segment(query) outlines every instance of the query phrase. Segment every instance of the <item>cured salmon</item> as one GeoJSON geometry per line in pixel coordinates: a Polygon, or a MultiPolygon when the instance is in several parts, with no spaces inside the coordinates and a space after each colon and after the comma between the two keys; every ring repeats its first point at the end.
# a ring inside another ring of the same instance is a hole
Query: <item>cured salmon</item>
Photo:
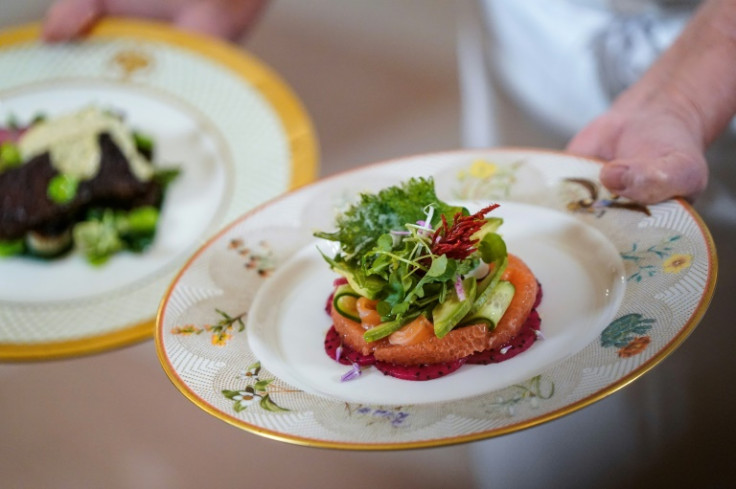
{"type": "Polygon", "coordinates": [[[367,330],[376,324],[363,324],[344,317],[332,307],[331,315],[335,329],[344,343],[352,349],[364,355],[373,354],[376,360],[401,365],[416,365],[449,362],[463,358],[475,353],[504,345],[517,335],[535,305],[539,286],[535,276],[525,263],[515,255],[509,254],[507,267],[501,279],[510,281],[515,286],[515,293],[511,302],[504,315],[493,330],[489,330],[485,324],[473,324],[455,328],[442,338],[429,334],[419,341],[390,342],[390,337],[373,342],[366,342],[363,335],[367,330]]]}

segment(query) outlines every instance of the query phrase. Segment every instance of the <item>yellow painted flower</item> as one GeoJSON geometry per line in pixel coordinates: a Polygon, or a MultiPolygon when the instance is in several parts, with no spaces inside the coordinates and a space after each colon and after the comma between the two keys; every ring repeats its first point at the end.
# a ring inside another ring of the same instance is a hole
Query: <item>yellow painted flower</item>
{"type": "Polygon", "coordinates": [[[212,334],[211,342],[215,346],[225,346],[232,337],[233,336],[226,331],[217,332],[212,334]]]}
{"type": "Polygon", "coordinates": [[[203,331],[199,328],[198,328],[191,324],[183,326],[179,326],[172,328],[171,333],[175,335],[186,335],[197,334],[203,331]]]}
{"type": "Polygon", "coordinates": [[[663,272],[673,274],[678,273],[690,267],[692,263],[692,255],[686,254],[674,254],[663,262],[663,272]]]}
{"type": "Polygon", "coordinates": [[[471,165],[469,170],[470,176],[481,179],[487,179],[491,177],[498,171],[498,166],[485,160],[475,160],[471,165]]]}

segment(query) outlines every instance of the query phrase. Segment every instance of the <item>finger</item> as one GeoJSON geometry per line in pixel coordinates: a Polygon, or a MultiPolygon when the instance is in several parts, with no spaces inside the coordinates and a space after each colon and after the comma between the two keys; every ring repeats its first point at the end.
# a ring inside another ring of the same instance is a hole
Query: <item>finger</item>
{"type": "Polygon", "coordinates": [[[101,0],[60,0],[53,4],[47,12],[42,29],[42,39],[47,42],[58,42],[72,40],[85,34],[103,14],[103,6],[101,0]]]}
{"type": "Polygon", "coordinates": [[[174,23],[179,27],[192,31],[233,41],[239,39],[255,21],[265,4],[265,0],[236,0],[216,2],[210,1],[201,1],[190,4],[181,9],[174,19],[174,23]]]}
{"type": "Polygon", "coordinates": [[[607,159],[612,156],[611,146],[615,140],[612,134],[612,128],[607,124],[605,120],[599,119],[594,121],[576,134],[568,143],[566,149],[568,152],[583,156],[595,157],[607,159]]]}
{"type": "Polygon", "coordinates": [[[689,155],[681,153],[671,153],[657,158],[635,158],[615,160],[604,165],[600,173],[600,182],[612,192],[641,203],[650,204],[660,202],[673,197],[684,197],[693,201],[704,189],[708,178],[708,169],[704,157],[700,155],[689,155]]]}

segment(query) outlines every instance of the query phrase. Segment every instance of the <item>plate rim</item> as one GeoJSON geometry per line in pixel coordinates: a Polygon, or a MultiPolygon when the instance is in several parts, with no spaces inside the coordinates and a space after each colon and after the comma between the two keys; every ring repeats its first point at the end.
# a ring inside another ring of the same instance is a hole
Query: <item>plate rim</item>
{"type": "MultiPolygon", "coordinates": [[[[702,320],[713,298],[718,276],[718,258],[714,239],[704,220],[686,199],[677,197],[668,200],[678,203],[692,218],[703,238],[708,254],[708,274],[704,291],[693,313],[673,338],[650,358],[629,374],[575,402],[535,417],[502,427],[459,436],[395,443],[379,442],[373,443],[332,441],[287,434],[246,422],[220,410],[199,397],[183,380],[174,369],[166,355],[162,328],[166,305],[178,282],[195,260],[217,241],[245,220],[299,191],[295,188],[250,210],[221,228],[186,260],[171,282],[161,300],[155,323],[154,340],[158,359],[168,378],[183,395],[199,408],[218,419],[247,432],[275,440],[301,446],[356,451],[381,451],[431,448],[473,442],[505,435],[530,428],[568,415],[595,403],[619,391],[647,373],[669,356],[688,338],[702,320]]],[[[305,187],[315,186],[353,173],[422,157],[435,157],[469,154],[515,153],[528,154],[532,153],[547,154],[574,158],[602,165],[606,162],[599,158],[577,155],[560,150],[533,148],[517,146],[500,146],[487,148],[467,148],[428,152],[387,159],[339,172],[310,184],[305,187]]]]}
{"type": "MultiPolygon", "coordinates": [[[[231,70],[237,77],[248,82],[267,100],[284,129],[290,154],[290,176],[287,193],[316,180],[319,170],[319,148],[313,123],[304,106],[293,90],[273,69],[241,47],[210,37],[177,29],[165,23],[153,21],[116,18],[108,18],[99,22],[86,37],[94,40],[117,39],[132,39],[151,42],[157,42],[183,49],[206,57],[211,61],[231,70]]],[[[118,328],[102,334],[86,336],[69,340],[26,343],[18,342],[0,342],[0,361],[16,362],[50,360],[97,353],[152,339],[157,315],[152,314],[150,318],[135,324],[122,325],[118,328]]],[[[41,22],[35,22],[0,31],[0,52],[21,43],[39,41],[41,33],[41,22]]]]}

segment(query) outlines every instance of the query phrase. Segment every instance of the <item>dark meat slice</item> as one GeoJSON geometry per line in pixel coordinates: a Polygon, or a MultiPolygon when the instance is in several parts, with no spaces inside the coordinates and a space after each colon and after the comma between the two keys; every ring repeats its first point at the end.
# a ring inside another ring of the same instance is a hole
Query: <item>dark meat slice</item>
{"type": "Polygon", "coordinates": [[[61,219],[64,214],[70,211],[55,204],[47,198],[46,192],[49,182],[58,172],[50,165],[49,154],[44,154],[35,157],[22,166],[10,169],[0,174],[0,239],[15,239],[23,237],[27,231],[57,217],[61,219]]]}
{"type": "Polygon", "coordinates": [[[48,182],[59,173],[52,167],[48,153],[34,157],[24,165],[0,173],[0,240],[5,240],[22,238],[28,231],[52,228],[57,229],[71,224],[90,207],[100,206],[122,208],[130,208],[142,205],[159,205],[161,198],[161,188],[155,181],[143,182],[137,179],[130,169],[127,160],[118,147],[107,134],[101,134],[98,139],[101,150],[101,159],[99,172],[93,179],[81,182],[75,197],[71,202],[61,205],[55,203],[47,197],[48,182]]]}
{"type": "Polygon", "coordinates": [[[94,178],[80,184],[77,198],[88,198],[87,205],[126,208],[136,207],[142,205],[159,205],[162,197],[161,188],[154,180],[143,182],[137,179],[130,169],[129,164],[126,158],[117,146],[106,133],[99,136],[99,142],[102,156],[100,170],[94,178]]]}

